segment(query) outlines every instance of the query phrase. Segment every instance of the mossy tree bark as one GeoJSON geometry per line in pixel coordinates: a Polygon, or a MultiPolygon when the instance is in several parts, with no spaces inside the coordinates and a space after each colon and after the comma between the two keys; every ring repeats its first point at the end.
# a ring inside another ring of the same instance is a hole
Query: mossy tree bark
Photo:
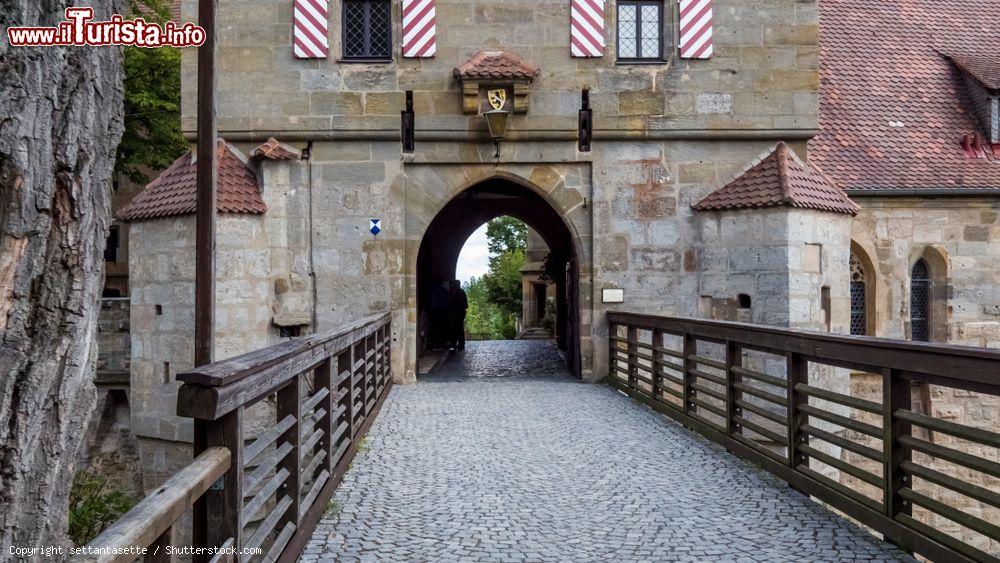
{"type": "MultiPolygon", "coordinates": [[[[5,37],[0,40],[0,506],[0,546],[65,544],[68,494],[81,441],[94,404],[95,329],[104,271],[103,251],[110,219],[111,174],[122,129],[122,50],[116,47],[51,47],[11,48],[5,37]]],[[[123,10],[121,0],[0,0],[0,30],[12,25],[57,25],[68,5],[92,5],[97,21],[123,10]]]]}

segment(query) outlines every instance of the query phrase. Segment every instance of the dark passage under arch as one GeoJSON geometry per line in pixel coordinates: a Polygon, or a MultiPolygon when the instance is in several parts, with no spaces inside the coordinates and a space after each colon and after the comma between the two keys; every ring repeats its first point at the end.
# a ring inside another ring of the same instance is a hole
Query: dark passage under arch
{"type": "MultiPolygon", "coordinates": [[[[458,258],[467,240],[475,230],[488,221],[501,216],[510,216],[521,220],[540,235],[548,247],[560,270],[567,274],[556,282],[556,340],[559,348],[566,352],[570,371],[580,377],[579,292],[579,261],[573,235],[561,216],[545,199],[530,189],[512,180],[498,177],[486,180],[467,189],[454,198],[440,210],[426,230],[419,249],[417,263],[417,306],[418,316],[428,313],[431,292],[435,283],[455,279],[458,258]]],[[[423,348],[422,336],[418,327],[418,355],[423,348]]]]}

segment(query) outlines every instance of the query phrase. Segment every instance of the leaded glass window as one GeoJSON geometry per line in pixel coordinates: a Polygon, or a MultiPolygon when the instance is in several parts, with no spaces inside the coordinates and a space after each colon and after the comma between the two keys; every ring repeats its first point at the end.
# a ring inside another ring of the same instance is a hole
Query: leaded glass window
{"type": "Polygon", "coordinates": [[[663,50],[663,1],[647,0],[619,0],[618,5],[617,41],[618,49],[618,59],[625,62],[651,60],[661,60],[663,50]]]}
{"type": "Polygon", "coordinates": [[[911,270],[910,299],[911,339],[915,341],[929,341],[930,280],[928,268],[926,262],[922,259],[916,262],[911,270]]]}
{"type": "Polygon", "coordinates": [[[850,324],[850,334],[855,335],[864,335],[868,334],[867,325],[867,281],[864,268],[860,260],[854,254],[850,254],[850,273],[851,277],[850,284],[851,311],[850,324]]]}
{"type": "Polygon", "coordinates": [[[392,26],[391,5],[388,0],[345,0],[343,4],[343,58],[348,59],[392,60],[392,26]]]}

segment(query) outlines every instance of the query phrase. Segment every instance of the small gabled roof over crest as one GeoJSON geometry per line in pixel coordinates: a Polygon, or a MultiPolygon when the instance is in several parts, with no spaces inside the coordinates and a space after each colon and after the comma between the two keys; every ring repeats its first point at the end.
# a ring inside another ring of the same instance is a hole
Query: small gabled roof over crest
{"type": "Polygon", "coordinates": [[[454,69],[454,77],[464,80],[532,80],[539,72],[539,67],[529,62],[521,56],[511,52],[495,50],[484,50],[476,53],[467,61],[454,69]]]}
{"type": "Polygon", "coordinates": [[[788,206],[798,208],[819,210],[854,215],[860,208],[822,172],[800,160],[793,150],[782,142],[764,155],[728,183],[693,206],[694,210],[728,210],[788,206]]]}
{"type": "Polygon", "coordinates": [[[284,144],[271,137],[264,143],[254,149],[251,154],[251,158],[255,159],[278,160],[301,160],[301,151],[289,145],[284,144]]]}
{"type": "MultiPolygon", "coordinates": [[[[193,149],[182,156],[141,191],[119,212],[119,219],[130,222],[191,214],[197,211],[197,165],[193,149]]],[[[256,174],[247,166],[245,157],[221,139],[217,151],[217,208],[220,213],[265,214],[267,207],[262,199],[256,174]]]]}

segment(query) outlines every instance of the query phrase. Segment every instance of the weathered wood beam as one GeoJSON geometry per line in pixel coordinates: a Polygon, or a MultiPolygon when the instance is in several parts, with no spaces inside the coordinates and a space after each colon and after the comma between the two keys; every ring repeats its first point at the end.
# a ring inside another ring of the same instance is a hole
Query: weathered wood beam
{"type": "MultiPolygon", "coordinates": [[[[87,545],[92,548],[129,548],[154,545],[157,541],[230,467],[231,459],[230,451],[223,447],[213,447],[207,449],[189,465],[171,477],[162,485],[87,545]]],[[[104,563],[122,563],[134,560],[136,555],[121,554],[119,555],[95,555],[76,558],[75,561],[88,561],[104,563]]]]}

